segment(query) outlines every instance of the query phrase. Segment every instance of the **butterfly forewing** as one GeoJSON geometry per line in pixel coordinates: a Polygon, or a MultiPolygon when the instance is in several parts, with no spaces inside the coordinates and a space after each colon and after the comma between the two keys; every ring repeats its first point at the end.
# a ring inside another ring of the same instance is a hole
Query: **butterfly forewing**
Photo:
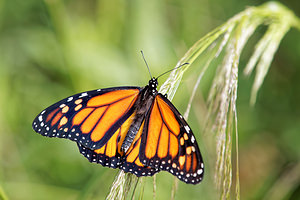
{"type": "Polygon", "coordinates": [[[52,137],[68,138],[69,139],[77,142],[85,147],[92,149],[98,149],[105,145],[112,136],[135,110],[133,106],[138,96],[141,89],[137,87],[119,87],[117,88],[110,88],[90,91],[74,95],[64,99],[42,111],[35,119],[32,126],[35,131],[45,136],[52,137]]]}
{"type": "Polygon", "coordinates": [[[154,168],[158,168],[169,172],[176,176],[181,180],[187,183],[197,184],[203,179],[203,163],[199,148],[191,129],[177,110],[165,96],[158,94],[155,99],[148,115],[146,118],[145,127],[142,137],[142,144],[140,152],[140,160],[145,165],[154,168]]]}

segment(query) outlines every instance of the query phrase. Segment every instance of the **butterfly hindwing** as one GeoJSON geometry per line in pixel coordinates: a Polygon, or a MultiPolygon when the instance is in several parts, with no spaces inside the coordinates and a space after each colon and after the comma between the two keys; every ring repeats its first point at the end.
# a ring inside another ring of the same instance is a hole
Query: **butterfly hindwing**
{"type": "Polygon", "coordinates": [[[67,138],[76,142],[90,149],[98,149],[104,146],[112,136],[128,118],[134,111],[134,107],[133,106],[140,92],[141,88],[137,87],[117,87],[113,88],[110,88],[85,92],[74,95],[60,101],[41,112],[35,119],[32,125],[34,130],[44,136],[53,137],[67,138]]]}
{"type": "Polygon", "coordinates": [[[111,168],[119,168],[126,172],[130,172],[134,174],[139,177],[140,176],[151,176],[159,171],[159,170],[150,167],[146,167],[140,162],[139,157],[139,151],[141,138],[141,134],[144,126],[142,125],[130,147],[126,153],[121,152],[121,146],[128,131],[130,125],[135,115],[134,112],[124,123],[113,135],[109,140],[102,148],[94,150],[87,148],[80,144],[78,144],[79,149],[80,153],[84,155],[90,162],[94,162],[111,168]]]}
{"type": "Polygon", "coordinates": [[[121,126],[113,135],[107,142],[105,145],[98,149],[92,150],[78,143],[78,147],[81,154],[83,155],[91,162],[97,163],[111,168],[119,168],[122,162],[121,163],[121,158],[123,155],[120,150],[121,145],[131,124],[135,114],[134,112],[121,126]]]}
{"type": "Polygon", "coordinates": [[[132,143],[130,147],[126,153],[121,167],[125,172],[130,172],[134,174],[139,177],[142,176],[151,176],[160,171],[158,170],[160,169],[147,166],[141,163],[140,157],[140,153],[141,139],[143,131],[145,127],[145,120],[144,120],[141,125],[139,130],[132,143]]]}
{"type": "Polygon", "coordinates": [[[145,125],[141,140],[140,159],[143,164],[152,168],[156,168],[167,171],[176,176],[181,180],[187,183],[197,184],[203,179],[203,162],[198,145],[190,128],[178,111],[167,98],[160,94],[158,94],[155,99],[146,118],[145,125]]]}

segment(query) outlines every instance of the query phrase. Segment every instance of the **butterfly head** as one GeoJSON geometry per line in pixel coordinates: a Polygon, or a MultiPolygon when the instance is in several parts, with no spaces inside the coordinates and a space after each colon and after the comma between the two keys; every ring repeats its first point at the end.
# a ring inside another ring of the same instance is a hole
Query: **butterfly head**
{"type": "Polygon", "coordinates": [[[158,83],[157,78],[154,78],[154,77],[150,79],[148,84],[149,88],[153,95],[155,95],[157,93],[157,89],[158,83]]]}

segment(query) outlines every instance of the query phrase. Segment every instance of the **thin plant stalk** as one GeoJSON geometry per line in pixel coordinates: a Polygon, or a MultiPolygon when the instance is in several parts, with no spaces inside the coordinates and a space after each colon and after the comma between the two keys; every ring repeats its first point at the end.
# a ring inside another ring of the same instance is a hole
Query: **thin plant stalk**
{"type": "Polygon", "coordinates": [[[4,191],[0,185],[0,199],[3,200],[8,200],[8,198],[4,192],[4,191]]]}

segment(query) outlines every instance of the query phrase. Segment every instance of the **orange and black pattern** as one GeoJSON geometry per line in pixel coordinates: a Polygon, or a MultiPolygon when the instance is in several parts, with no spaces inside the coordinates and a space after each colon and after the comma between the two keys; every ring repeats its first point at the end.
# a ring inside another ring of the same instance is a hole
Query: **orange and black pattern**
{"type": "Polygon", "coordinates": [[[141,153],[142,163],[147,166],[158,169],[168,171],[179,178],[181,180],[188,183],[198,183],[202,180],[204,168],[198,145],[190,128],[181,115],[168,99],[160,94],[159,93],[156,97],[146,120],[146,124],[145,131],[142,137],[142,148],[140,152],[141,153]]]}
{"type": "Polygon", "coordinates": [[[96,90],[85,92],[71,96],[51,106],[40,113],[33,122],[33,128],[36,132],[49,137],[54,137],[67,138],[92,149],[96,149],[101,147],[106,144],[113,134],[124,122],[132,114],[134,110],[132,109],[141,88],[133,87],[121,87],[119,88],[112,88],[96,90]]]}
{"type": "Polygon", "coordinates": [[[133,173],[137,176],[151,176],[160,171],[167,171],[176,176],[181,180],[187,183],[196,184],[202,180],[204,172],[203,162],[198,145],[190,128],[186,122],[177,110],[167,98],[157,92],[157,79],[153,78],[146,87],[142,88],[136,87],[119,87],[95,90],[74,95],[60,101],[41,112],[35,119],[32,126],[35,131],[43,136],[54,137],[67,138],[76,142],[80,151],[90,162],[94,162],[112,168],[119,168],[127,172],[133,173]]]}

